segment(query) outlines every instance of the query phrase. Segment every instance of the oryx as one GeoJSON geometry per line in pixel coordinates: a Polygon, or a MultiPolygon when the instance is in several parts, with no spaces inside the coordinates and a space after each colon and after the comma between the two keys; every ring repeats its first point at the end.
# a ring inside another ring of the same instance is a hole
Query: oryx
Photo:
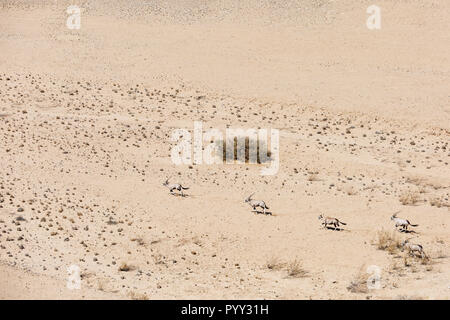
{"type": "Polygon", "coordinates": [[[392,215],[391,220],[394,221],[395,225],[395,228],[401,227],[401,230],[399,231],[408,231],[408,226],[416,227],[419,225],[417,224],[411,224],[408,219],[398,218],[397,215],[400,212],[397,212],[392,215]]]}
{"type": "Polygon", "coordinates": [[[177,183],[173,184],[169,184],[169,180],[167,179],[163,184],[163,186],[165,186],[170,189],[169,190],[172,195],[176,195],[177,194],[172,191],[177,190],[181,192],[181,196],[185,196],[183,192],[183,190],[185,190],[189,189],[188,187],[184,187],[180,184],[177,183]]]}
{"type": "Polygon", "coordinates": [[[333,225],[335,230],[341,225],[339,224],[345,225],[347,224],[341,221],[336,218],[330,217],[324,217],[321,213],[318,217],[319,220],[323,220],[322,224],[326,229],[328,226],[329,225],[333,225]]]}
{"type": "Polygon", "coordinates": [[[270,209],[269,208],[265,203],[264,201],[260,200],[253,200],[251,197],[255,194],[253,193],[243,201],[246,203],[250,203],[249,204],[253,209],[253,211],[257,212],[256,209],[258,207],[262,208],[264,214],[270,214],[271,216],[271,213],[266,213],[266,209],[270,209]]]}
{"type": "Polygon", "coordinates": [[[421,258],[425,258],[426,256],[425,251],[424,253],[423,246],[419,244],[408,243],[410,242],[408,241],[412,239],[405,239],[407,240],[403,241],[401,245],[403,250],[406,249],[407,249],[410,255],[415,255],[416,253],[420,254],[421,258]]]}

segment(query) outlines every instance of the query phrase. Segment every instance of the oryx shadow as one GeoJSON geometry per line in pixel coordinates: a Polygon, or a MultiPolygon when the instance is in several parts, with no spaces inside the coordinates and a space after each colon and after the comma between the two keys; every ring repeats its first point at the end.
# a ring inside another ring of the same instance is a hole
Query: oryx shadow
{"type": "Polygon", "coordinates": [[[408,234],[418,234],[417,232],[413,230],[401,229],[397,229],[398,232],[408,234]]]}
{"type": "Polygon", "coordinates": [[[345,229],[340,227],[335,228],[330,226],[325,226],[327,227],[322,227],[322,229],[324,229],[334,231],[345,231],[345,229]]]}
{"type": "Polygon", "coordinates": [[[174,193],[170,193],[169,191],[169,194],[173,196],[178,197],[185,198],[190,196],[188,194],[174,193]]]}
{"type": "Polygon", "coordinates": [[[263,215],[268,215],[272,216],[272,212],[266,211],[264,214],[264,211],[252,210],[252,212],[256,215],[262,214],[263,215]]]}

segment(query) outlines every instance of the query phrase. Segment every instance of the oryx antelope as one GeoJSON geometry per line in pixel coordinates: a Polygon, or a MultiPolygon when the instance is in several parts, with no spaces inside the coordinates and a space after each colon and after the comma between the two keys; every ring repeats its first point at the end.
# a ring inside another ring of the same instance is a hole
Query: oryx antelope
{"type": "Polygon", "coordinates": [[[426,255],[423,249],[422,245],[418,244],[414,244],[409,242],[410,239],[405,239],[407,240],[403,241],[401,245],[403,249],[407,249],[409,253],[409,254],[414,255],[418,253],[419,255],[420,253],[421,258],[425,258],[426,256],[426,255]]]}
{"type": "Polygon", "coordinates": [[[188,187],[184,187],[180,184],[177,183],[173,184],[169,184],[169,180],[167,179],[163,184],[163,186],[165,186],[170,189],[169,190],[172,195],[176,195],[177,194],[172,191],[177,190],[181,192],[181,196],[185,197],[184,196],[183,190],[185,190],[189,189],[188,187]]]}
{"type": "Polygon", "coordinates": [[[416,227],[419,225],[417,224],[412,224],[406,219],[398,218],[397,216],[398,212],[397,212],[392,215],[391,220],[394,221],[395,225],[395,228],[401,227],[401,231],[408,231],[408,226],[416,227]]]}
{"type": "Polygon", "coordinates": [[[251,197],[255,194],[253,193],[243,201],[246,203],[250,203],[249,204],[253,209],[253,211],[257,212],[256,209],[258,207],[262,208],[264,214],[271,214],[270,212],[266,213],[266,209],[270,209],[269,208],[265,203],[264,201],[260,200],[253,200],[251,197]]]}
{"type": "Polygon", "coordinates": [[[328,225],[333,225],[335,230],[341,225],[339,224],[345,225],[347,224],[341,221],[336,218],[330,217],[324,217],[321,213],[318,217],[319,220],[323,220],[322,225],[324,225],[324,228],[327,228],[328,225]]]}

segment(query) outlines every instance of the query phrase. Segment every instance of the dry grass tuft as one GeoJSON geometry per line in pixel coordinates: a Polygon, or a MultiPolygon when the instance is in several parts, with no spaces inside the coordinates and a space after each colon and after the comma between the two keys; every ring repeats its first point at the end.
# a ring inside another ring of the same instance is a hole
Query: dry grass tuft
{"type": "Polygon", "coordinates": [[[427,271],[431,271],[432,270],[432,266],[434,263],[432,259],[428,256],[426,255],[422,256],[418,256],[417,254],[412,253],[408,251],[406,255],[403,257],[404,265],[405,267],[409,267],[412,266],[418,262],[422,265],[427,266],[428,266],[427,271]]]}
{"type": "Polygon", "coordinates": [[[391,265],[390,263],[389,273],[394,274],[400,275],[403,274],[404,269],[402,265],[397,261],[392,261],[391,265]]]}
{"type": "Polygon", "coordinates": [[[445,201],[443,196],[439,197],[437,197],[431,198],[429,200],[429,204],[438,208],[445,207],[450,207],[450,205],[447,203],[445,201]]]}
{"type": "Polygon", "coordinates": [[[269,260],[265,263],[264,267],[268,269],[274,271],[282,269],[285,265],[278,257],[272,256],[274,257],[269,258],[269,260]]]}
{"type": "Polygon", "coordinates": [[[391,255],[398,253],[401,247],[401,242],[398,238],[395,232],[390,232],[383,230],[382,230],[377,233],[377,236],[376,245],[379,250],[383,250],[388,251],[391,255]]]}
{"type": "Polygon", "coordinates": [[[299,260],[295,259],[294,261],[290,262],[287,266],[287,272],[289,277],[300,278],[300,277],[304,277],[307,275],[307,271],[304,270],[299,260]]]}
{"type": "Polygon", "coordinates": [[[364,272],[364,266],[362,266],[357,274],[350,284],[347,288],[347,290],[353,293],[368,293],[368,289],[367,282],[369,277],[368,273],[364,272]]]}
{"type": "Polygon", "coordinates": [[[420,196],[418,192],[410,191],[406,191],[400,195],[399,200],[402,205],[413,205],[417,204],[420,200],[420,196]]]}

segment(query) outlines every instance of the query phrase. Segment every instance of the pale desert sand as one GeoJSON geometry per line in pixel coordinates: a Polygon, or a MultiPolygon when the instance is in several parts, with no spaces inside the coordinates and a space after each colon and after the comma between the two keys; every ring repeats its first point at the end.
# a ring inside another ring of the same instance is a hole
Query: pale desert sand
{"type": "Polygon", "coordinates": [[[450,1],[376,1],[382,10],[382,30],[367,30],[367,8],[373,1],[237,1],[77,1],[82,10],[80,30],[70,30],[65,26],[69,1],[0,1],[0,299],[245,299],[446,299],[450,298],[449,222],[450,159],[449,44],[450,1]],[[172,130],[193,127],[194,121],[202,121],[204,128],[275,128],[280,130],[280,171],[274,176],[259,176],[260,165],[173,165],[170,155],[172,130]],[[378,249],[378,234],[382,230],[423,245],[429,260],[414,259],[396,248],[378,249]],[[254,215],[243,199],[251,193],[267,202],[273,216],[254,215]],[[395,212],[419,226],[410,234],[395,232],[390,216],[395,212]],[[368,290],[364,285],[367,266],[378,266],[381,272],[380,289],[368,290]],[[171,196],[161,183],[168,179],[190,187],[186,198],[171,196]],[[68,267],[76,264],[81,270],[81,290],[67,290],[68,267]],[[342,231],[325,230],[317,215],[334,216],[347,223],[342,231]]]}

